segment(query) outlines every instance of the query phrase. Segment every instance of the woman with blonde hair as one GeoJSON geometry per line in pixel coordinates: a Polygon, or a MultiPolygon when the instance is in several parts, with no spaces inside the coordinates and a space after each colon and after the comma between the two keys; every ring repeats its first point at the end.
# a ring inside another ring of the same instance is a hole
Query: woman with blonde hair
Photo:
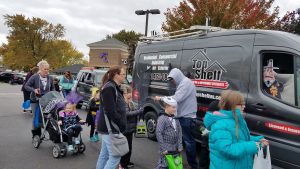
{"type": "Polygon", "coordinates": [[[40,136],[41,132],[41,130],[39,126],[39,113],[36,108],[38,107],[38,102],[39,98],[45,94],[50,91],[54,91],[55,90],[52,77],[50,76],[49,75],[49,70],[50,66],[47,61],[43,60],[37,64],[39,71],[30,77],[24,86],[24,89],[31,93],[30,95],[31,105],[31,109],[33,113],[33,117],[34,121],[32,129],[33,138],[36,134],[40,136]]]}
{"type": "Polygon", "coordinates": [[[238,92],[230,90],[222,92],[221,99],[219,105],[220,111],[207,112],[204,119],[204,123],[206,127],[210,130],[209,138],[210,158],[210,169],[217,169],[221,168],[226,169],[253,169],[253,155],[257,153],[259,146],[265,146],[269,145],[268,141],[261,136],[251,136],[249,130],[245,121],[242,115],[245,107],[245,101],[243,96],[238,92]]]}

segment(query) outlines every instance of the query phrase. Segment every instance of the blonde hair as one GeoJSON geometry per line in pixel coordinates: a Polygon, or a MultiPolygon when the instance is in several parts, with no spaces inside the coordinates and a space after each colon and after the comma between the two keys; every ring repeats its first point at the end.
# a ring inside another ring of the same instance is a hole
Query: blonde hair
{"type": "Polygon", "coordinates": [[[130,86],[123,84],[122,84],[120,88],[121,90],[122,91],[124,92],[122,93],[131,93],[132,92],[132,88],[130,86]]]}
{"type": "Polygon", "coordinates": [[[97,89],[92,95],[90,99],[91,100],[96,98],[97,94],[101,93],[100,92],[100,89],[97,89]]]}
{"type": "Polygon", "coordinates": [[[237,105],[244,104],[244,98],[241,93],[235,91],[229,90],[225,90],[227,91],[222,92],[221,97],[221,99],[219,103],[219,107],[224,110],[228,110],[232,111],[234,116],[236,127],[236,136],[238,140],[238,118],[236,114],[236,110],[235,110],[237,105]]]}
{"type": "Polygon", "coordinates": [[[68,104],[69,105],[70,105],[72,109],[72,111],[75,111],[76,109],[76,104],[73,104],[69,102],[65,105],[65,110],[68,104]]]}
{"type": "Polygon", "coordinates": [[[49,67],[50,66],[46,60],[43,60],[41,61],[36,65],[40,68],[39,69],[46,67],[49,67]]]}

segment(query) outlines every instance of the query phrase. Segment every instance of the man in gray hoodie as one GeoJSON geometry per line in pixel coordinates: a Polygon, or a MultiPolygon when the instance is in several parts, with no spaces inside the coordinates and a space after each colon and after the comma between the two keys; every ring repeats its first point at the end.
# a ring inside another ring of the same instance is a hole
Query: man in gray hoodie
{"type": "MultiPolygon", "coordinates": [[[[180,124],[182,128],[183,140],[186,146],[186,150],[187,160],[192,169],[197,169],[198,167],[197,161],[196,158],[196,142],[193,136],[192,135],[192,125],[196,116],[197,109],[196,90],[194,83],[182,73],[179,69],[175,68],[173,68],[170,72],[168,76],[168,80],[176,84],[176,90],[175,95],[171,96],[176,100],[178,104],[177,113],[176,117],[179,119],[180,124]]],[[[158,96],[155,97],[156,101],[162,99],[158,96]]]]}

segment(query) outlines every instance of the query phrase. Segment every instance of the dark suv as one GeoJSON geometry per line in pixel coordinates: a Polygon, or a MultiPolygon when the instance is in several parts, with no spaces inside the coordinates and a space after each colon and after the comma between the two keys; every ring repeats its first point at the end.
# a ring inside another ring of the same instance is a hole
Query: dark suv
{"type": "Polygon", "coordinates": [[[79,108],[82,106],[86,106],[84,107],[88,108],[89,101],[91,97],[92,91],[91,89],[94,87],[100,87],[102,78],[104,75],[108,70],[109,69],[97,69],[90,67],[83,67],[79,72],[77,75],[76,80],[76,82],[74,88],[83,98],[81,102],[79,102],[77,107],[79,108]]]}
{"type": "MultiPolygon", "coordinates": [[[[89,101],[91,97],[92,93],[92,89],[95,87],[100,87],[101,85],[101,81],[104,75],[108,70],[108,68],[97,69],[92,67],[83,67],[79,72],[77,75],[76,80],[76,84],[75,82],[74,89],[83,97],[82,101],[77,104],[77,108],[81,108],[83,106],[86,108],[88,108],[89,101]]],[[[129,85],[131,81],[131,76],[129,75],[127,76],[126,77],[125,84],[129,85]]]]}
{"type": "Polygon", "coordinates": [[[0,81],[1,81],[12,84],[23,84],[24,80],[24,79],[23,75],[15,73],[9,72],[3,72],[1,73],[0,74],[0,81]]]}

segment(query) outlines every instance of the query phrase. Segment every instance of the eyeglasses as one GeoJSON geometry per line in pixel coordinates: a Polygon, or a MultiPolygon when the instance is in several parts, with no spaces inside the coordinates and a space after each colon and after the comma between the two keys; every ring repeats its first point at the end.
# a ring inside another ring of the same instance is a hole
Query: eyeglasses
{"type": "Polygon", "coordinates": [[[119,75],[125,76],[126,74],[123,73],[123,74],[120,73],[119,75]]]}

